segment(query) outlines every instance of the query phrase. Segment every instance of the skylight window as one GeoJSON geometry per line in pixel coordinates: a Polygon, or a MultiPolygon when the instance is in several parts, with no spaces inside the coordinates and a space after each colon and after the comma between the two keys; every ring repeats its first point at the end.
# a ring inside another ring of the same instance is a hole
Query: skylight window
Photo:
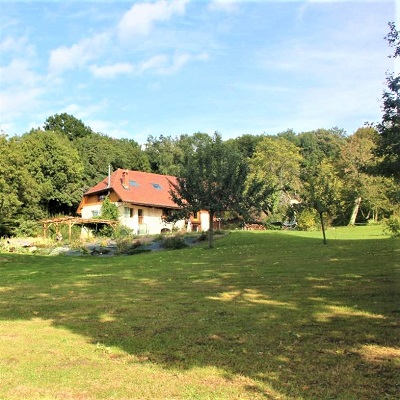
{"type": "Polygon", "coordinates": [[[138,187],[139,185],[136,181],[132,180],[129,180],[129,185],[133,187],[138,187]]]}
{"type": "Polygon", "coordinates": [[[160,190],[162,190],[162,188],[160,184],[156,183],[152,183],[152,185],[155,189],[160,190]]]}

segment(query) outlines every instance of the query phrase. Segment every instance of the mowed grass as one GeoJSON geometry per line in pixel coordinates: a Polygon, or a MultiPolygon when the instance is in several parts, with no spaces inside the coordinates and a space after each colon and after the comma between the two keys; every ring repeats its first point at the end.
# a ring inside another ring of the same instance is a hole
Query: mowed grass
{"type": "Polygon", "coordinates": [[[399,320],[400,312],[400,241],[383,235],[380,227],[355,227],[327,231],[328,245],[323,245],[320,233],[294,232],[234,232],[215,241],[215,248],[210,250],[205,244],[181,250],[156,252],[132,256],[108,257],[49,257],[26,255],[0,254],[0,399],[332,399],[399,399],[400,374],[399,320]]]}

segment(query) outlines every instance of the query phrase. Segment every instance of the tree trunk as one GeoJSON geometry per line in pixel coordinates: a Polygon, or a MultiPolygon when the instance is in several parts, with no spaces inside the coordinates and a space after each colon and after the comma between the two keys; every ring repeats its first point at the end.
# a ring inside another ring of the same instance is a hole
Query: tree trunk
{"type": "Polygon", "coordinates": [[[213,211],[209,211],[209,233],[208,238],[209,248],[213,248],[213,239],[214,229],[213,225],[214,213],[213,211]]]}
{"type": "Polygon", "coordinates": [[[359,210],[362,199],[361,197],[357,197],[354,202],[354,205],[353,210],[351,215],[350,220],[348,225],[355,225],[356,220],[359,210]]]}
{"type": "Polygon", "coordinates": [[[323,218],[323,212],[321,212],[319,213],[320,217],[321,226],[323,234],[323,243],[326,244],[327,244],[326,236],[325,231],[324,223],[323,218]]]}

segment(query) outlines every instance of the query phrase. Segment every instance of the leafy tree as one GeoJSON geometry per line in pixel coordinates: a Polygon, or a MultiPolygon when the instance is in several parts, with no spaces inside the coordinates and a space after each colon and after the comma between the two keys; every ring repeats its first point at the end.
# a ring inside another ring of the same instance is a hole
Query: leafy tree
{"type": "MultiPolygon", "coordinates": [[[[383,160],[381,164],[381,169],[384,174],[388,176],[393,176],[400,181],[400,74],[396,75],[392,73],[388,73],[386,78],[387,88],[382,97],[383,101],[382,107],[383,111],[382,122],[377,125],[380,136],[380,140],[377,152],[378,156],[383,156],[383,160]]],[[[385,39],[388,41],[390,47],[394,47],[394,53],[392,57],[396,58],[400,56],[400,33],[396,29],[395,23],[389,23],[390,32],[385,39]]]]}
{"type": "Polygon", "coordinates": [[[236,145],[236,146],[243,156],[243,157],[248,158],[248,159],[252,157],[256,149],[257,144],[266,136],[264,135],[256,135],[246,134],[237,138],[228,140],[228,142],[231,142],[236,145]]]}
{"type": "Polygon", "coordinates": [[[56,214],[58,213],[67,214],[75,212],[77,206],[81,199],[82,191],[81,187],[83,168],[78,152],[71,144],[67,137],[63,134],[58,132],[37,130],[33,130],[22,136],[18,141],[25,158],[24,162],[31,175],[37,183],[41,209],[44,214],[56,214]]]}
{"type": "Polygon", "coordinates": [[[64,133],[71,140],[89,135],[92,133],[92,129],[84,124],[81,120],[78,119],[73,116],[66,113],[62,113],[60,114],[56,114],[47,118],[45,122],[43,127],[45,131],[56,131],[64,133]]]}
{"type": "Polygon", "coordinates": [[[248,177],[248,182],[252,185],[257,184],[263,199],[260,205],[263,211],[267,213],[276,211],[277,206],[280,200],[283,191],[292,191],[299,189],[300,163],[302,159],[299,148],[288,140],[280,137],[264,137],[256,146],[253,156],[249,161],[249,165],[250,171],[248,177]]]}
{"type": "Polygon", "coordinates": [[[368,174],[374,167],[376,163],[376,159],[374,152],[378,138],[377,131],[371,127],[359,128],[352,136],[348,137],[341,149],[341,157],[338,163],[340,166],[345,183],[343,191],[353,205],[348,224],[354,225],[363,200],[368,199],[373,185],[373,178],[368,174]]]}
{"type": "Polygon", "coordinates": [[[13,160],[9,144],[5,135],[0,135],[0,234],[1,236],[9,234],[12,226],[12,220],[18,212],[22,204],[19,197],[19,188],[18,169],[12,164],[13,160]]]}
{"type": "Polygon", "coordinates": [[[333,128],[329,130],[323,129],[318,129],[314,131],[304,132],[298,135],[299,144],[304,161],[304,165],[308,167],[312,165],[318,165],[323,160],[327,158],[332,159],[336,159],[340,154],[342,144],[345,139],[344,132],[338,128],[333,128]]]}
{"type": "Polygon", "coordinates": [[[324,214],[335,215],[341,207],[340,200],[340,195],[342,187],[342,181],[338,175],[337,171],[333,164],[326,160],[324,160],[318,165],[314,165],[308,168],[307,169],[306,174],[307,178],[304,183],[305,191],[304,195],[306,205],[307,203],[317,211],[320,217],[321,228],[323,235],[323,241],[325,245],[327,242],[325,233],[324,214]]]}
{"type": "Polygon", "coordinates": [[[150,135],[147,140],[145,151],[150,164],[151,171],[155,173],[167,175],[177,175],[184,158],[184,154],[182,149],[178,144],[176,139],[174,139],[170,136],[164,136],[162,135],[158,138],[154,137],[150,135]]]}
{"type": "Polygon", "coordinates": [[[249,198],[245,197],[246,181],[248,169],[241,154],[231,145],[223,142],[219,134],[215,133],[210,141],[201,141],[193,152],[188,155],[184,161],[184,166],[181,170],[177,179],[177,184],[173,184],[170,193],[174,201],[188,214],[204,210],[209,211],[209,248],[213,247],[213,227],[214,217],[223,211],[232,210],[242,215],[248,208],[249,198]]]}
{"type": "Polygon", "coordinates": [[[118,220],[119,216],[119,212],[117,207],[115,204],[110,201],[109,196],[108,197],[107,195],[103,201],[100,214],[101,218],[106,219],[114,220],[118,220]]]}
{"type": "Polygon", "coordinates": [[[81,160],[84,166],[82,189],[82,193],[89,188],[100,181],[107,173],[109,164],[114,169],[121,168],[145,171],[149,171],[150,167],[145,153],[141,150],[139,145],[134,140],[126,139],[115,139],[103,134],[93,133],[90,135],[76,139],[73,143],[74,147],[78,150],[81,160]]]}
{"type": "Polygon", "coordinates": [[[8,235],[12,233],[24,217],[24,214],[31,216],[37,215],[38,204],[39,200],[38,191],[39,189],[37,184],[25,166],[25,158],[20,146],[16,143],[15,139],[9,140],[3,133],[0,137],[0,235],[8,235]]]}

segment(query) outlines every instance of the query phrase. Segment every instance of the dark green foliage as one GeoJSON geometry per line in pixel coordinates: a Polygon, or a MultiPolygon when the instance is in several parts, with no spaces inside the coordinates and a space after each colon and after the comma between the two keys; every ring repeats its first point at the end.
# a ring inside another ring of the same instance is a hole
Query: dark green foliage
{"type": "Polygon", "coordinates": [[[391,234],[393,238],[394,237],[400,237],[400,217],[393,216],[391,217],[385,221],[385,231],[391,234]]]}
{"type": "Polygon", "coordinates": [[[188,245],[182,236],[176,235],[177,236],[165,237],[163,238],[161,242],[161,247],[165,248],[166,249],[181,249],[189,246],[188,245]]]}
{"type": "Polygon", "coordinates": [[[92,134],[91,128],[86,126],[82,121],[78,119],[73,116],[66,113],[62,113],[60,114],[56,114],[47,118],[44,124],[44,130],[49,131],[56,131],[64,133],[70,140],[72,140],[92,134]]]}
{"type": "Polygon", "coordinates": [[[119,216],[119,212],[117,206],[113,203],[110,202],[109,196],[106,196],[102,204],[100,217],[103,219],[118,220],[119,216]]]}
{"type": "MultiPolygon", "coordinates": [[[[102,204],[101,211],[101,212],[98,218],[103,219],[114,220],[118,220],[119,216],[119,212],[117,206],[113,203],[110,202],[109,196],[106,196],[102,204]]],[[[114,235],[114,230],[112,226],[108,225],[104,225],[100,228],[99,233],[99,235],[102,236],[109,236],[109,237],[114,235]]]]}
{"type": "MultiPolygon", "coordinates": [[[[382,107],[383,111],[382,121],[377,126],[380,136],[379,147],[378,145],[377,154],[383,157],[382,163],[380,165],[381,171],[386,175],[393,176],[400,181],[400,75],[396,75],[392,73],[388,73],[386,78],[387,88],[382,97],[383,103],[382,107]]],[[[390,32],[386,38],[390,47],[394,48],[393,58],[400,57],[400,37],[399,33],[396,29],[395,23],[389,23],[390,32]]]]}
{"type": "Polygon", "coordinates": [[[249,197],[245,196],[248,167],[242,156],[233,145],[223,142],[221,136],[215,133],[211,140],[199,143],[194,152],[186,157],[184,166],[179,175],[177,184],[170,193],[176,203],[188,212],[197,212],[201,210],[208,210],[210,217],[209,247],[213,246],[213,222],[216,215],[228,210],[243,214],[249,209],[249,197]]]}
{"type": "Polygon", "coordinates": [[[249,159],[254,156],[253,155],[259,142],[266,136],[264,135],[257,135],[245,134],[235,139],[231,139],[226,142],[230,142],[237,147],[237,148],[243,156],[244,157],[249,159]]]}
{"type": "Polygon", "coordinates": [[[52,215],[60,213],[74,213],[82,195],[82,189],[81,185],[82,181],[83,167],[78,153],[66,136],[58,132],[37,130],[33,130],[19,138],[18,142],[23,152],[25,165],[38,186],[39,204],[43,213],[48,213],[52,215]]]}

